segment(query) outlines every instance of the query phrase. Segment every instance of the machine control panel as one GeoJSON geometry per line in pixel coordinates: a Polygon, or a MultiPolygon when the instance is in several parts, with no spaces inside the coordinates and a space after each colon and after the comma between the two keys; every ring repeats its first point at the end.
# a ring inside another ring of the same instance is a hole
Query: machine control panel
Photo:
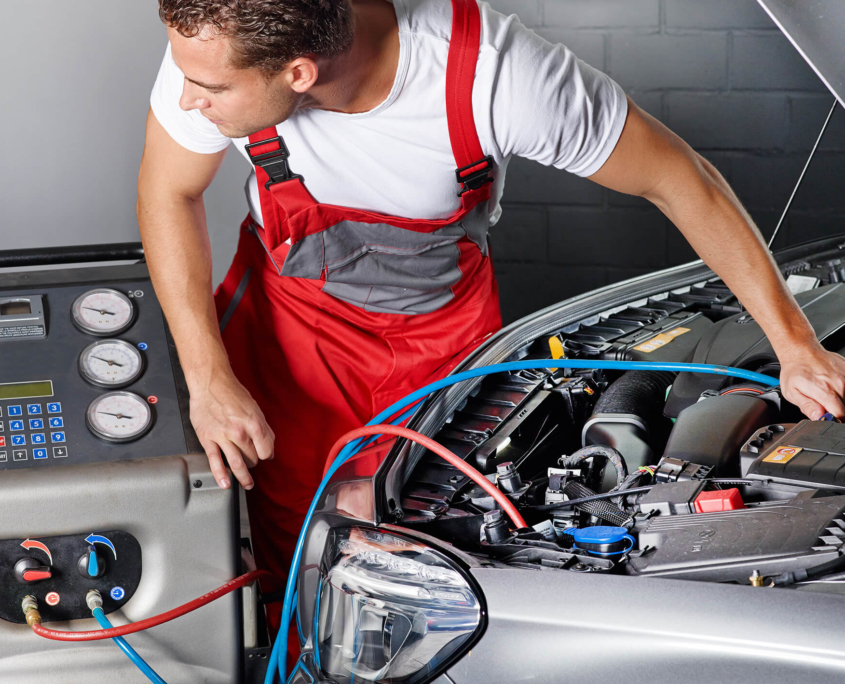
{"type": "Polygon", "coordinates": [[[21,602],[26,595],[33,595],[37,598],[44,622],[89,618],[91,614],[84,600],[88,590],[97,589],[103,597],[104,610],[107,614],[122,607],[134,594],[140,582],[142,566],[140,544],[131,534],[118,530],[112,530],[34,539],[13,539],[0,541],[0,585],[5,589],[0,594],[0,619],[19,624],[26,623],[21,608],[21,602]]]}
{"type": "MultiPolygon", "coordinates": [[[[178,386],[181,374],[158,302],[149,279],[120,279],[121,270],[114,267],[100,271],[117,277],[102,282],[62,283],[62,274],[72,272],[57,272],[56,282],[37,287],[9,287],[11,273],[0,280],[0,330],[6,330],[0,336],[0,470],[146,458],[198,450],[187,420],[187,392],[178,386]],[[26,317],[39,319],[31,324],[41,327],[41,334],[23,330],[21,320],[26,317]]],[[[122,270],[125,275],[134,268],[138,274],[147,272],[142,265],[122,270]]]]}

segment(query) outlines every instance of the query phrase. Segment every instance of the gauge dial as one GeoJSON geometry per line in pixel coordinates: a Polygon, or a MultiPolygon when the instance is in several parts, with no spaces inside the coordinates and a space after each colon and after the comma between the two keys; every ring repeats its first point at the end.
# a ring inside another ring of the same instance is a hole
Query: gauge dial
{"type": "Polygon", "coordinates": [[[127,442],[135,440],[142,436],[151,428],[153,417],[151,409],[143,398],[131,392],[119,391],[100,396],[89,405],[86,416],[86,422],[90,430],[99,438],[112,442],[127,442]]]}
{"type": "Polygon", "coordinates": [[[72,308],[72,317],[75,325],[82,331],[92,335],[101,336],[111,336],[119,334],[129,328],[134,321],[135,311],[132,301],[124,294],[112,289],[103,288],[89,291],[79,296],[74,302],[72,308]]]}
{"type": "Polygon", "coordinates": [[[94,343],[85,348],[79,356],[79,370],[84,379],[95,385],[105,387],[123,387],[133,383],[140,377],[144,368],[144,360],[139,351],[132,345],[122,340],[103,340],[94,343]]]}

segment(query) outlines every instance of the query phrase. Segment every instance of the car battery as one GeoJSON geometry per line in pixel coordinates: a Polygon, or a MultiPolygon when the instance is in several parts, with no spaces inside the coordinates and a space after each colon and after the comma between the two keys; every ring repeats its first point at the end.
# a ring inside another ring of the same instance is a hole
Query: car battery
{"type": "Polygon", "coordinates": [[[837,490],[845,490],[845,423],[805,421],[796,424],[772,425],[759,429],[744,445],[741,452],[741,467],[744,477],[749,479],[766,480],[778,483],[813,488],[821,487],[837,490]]]}

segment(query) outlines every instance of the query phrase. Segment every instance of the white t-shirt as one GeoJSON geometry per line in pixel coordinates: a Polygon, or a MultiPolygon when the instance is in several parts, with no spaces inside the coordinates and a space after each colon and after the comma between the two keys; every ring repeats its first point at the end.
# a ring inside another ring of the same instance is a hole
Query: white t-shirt
{"type": "MultiPolygon", "coordinates": [[[[277,127],[290,152],[290,169],[301,176],[317,202],[424,220],[445,219],[459,208],[454,156],[451,149],[445,103],[445,81],[452,17],[450,0],[392,0],[398,19],[400,46],[399,65],[392,90],[386,100],[367,113],[347,114],[314,109],[298,112],[277,127]]],[[[505,17],[481,1],[481,45],[473,92],[474,117],[483,151],[493,157],[497,166],[490,204],[491,224],[498,220],[508,161],[513,154],[586,177],[598,171],[612,152],[623,130],[628,104],[623,91],[612,79],[576,58],[565,46],[551,44],[521,24],[515,15],[505,17]]],[[[177,143],[196,153],[217,153],[233,142],[244,155],[248,138],[230,140],[197,111],[184,112],[179,106],[184,76],[173,61],[169,45],[150,99],[157,120],[177,143]]],[[[253,170],[246,187],[250,212],[255,220],[262,223],[257,184],[253,170]]]]}

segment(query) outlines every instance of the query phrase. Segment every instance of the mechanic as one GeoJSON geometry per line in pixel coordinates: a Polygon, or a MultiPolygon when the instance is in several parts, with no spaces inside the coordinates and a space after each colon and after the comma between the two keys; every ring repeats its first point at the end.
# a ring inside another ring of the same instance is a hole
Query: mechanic
{"type": "Polygon", "coordinates": [[[501,326],[496,285],[487,244],[487,228],[498,220],[508,160],[515,154],[577,174],[613,190],[649,199],[666,214],[763,327],[781,361],[783,394],[813,419],[827,411],[844,417],[845,360],[822,349],[748,214],[715,168],[669,130],[637,107],[609,77],[477,0],[242,0],[158,0],[170,41],[152,95],[139,185],[138,218],[152,278],[177,346],[191,394],[190,416],[220,487],[230,486],[224,458],[247,494],[257,563],[283,577],[305,510],[319,481],[329,448],[339,435],[361,425],[392,402],[453,368],[466,353],[501,326]],[[249,207],[232,267],[213,298],[211,254],[203,198],[232,141],[256,166],[247,184],[249,207]]]}

